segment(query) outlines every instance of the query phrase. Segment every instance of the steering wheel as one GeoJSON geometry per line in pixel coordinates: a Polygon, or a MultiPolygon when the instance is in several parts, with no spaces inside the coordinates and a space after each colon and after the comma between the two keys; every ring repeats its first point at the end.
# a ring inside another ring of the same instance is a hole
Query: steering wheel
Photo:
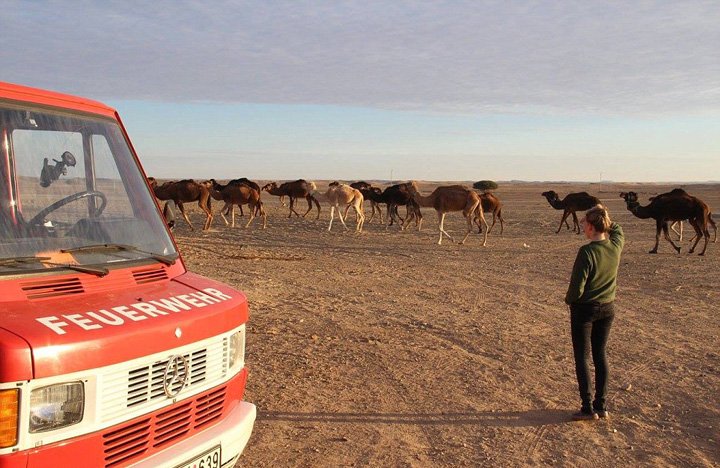
{"type": "Polygon", "coordinates": [[[101,204],[98,209],[97,207],[93,216],[99,216],[105,208],[107,204],[107,199],[104,193],[97,191],[85,191],[73,194],[57,201],[42,210],[33,217],[28,223],[29,226],[35,226],[43,223],[46,216],[51,213],[64,206],[75,201],[90,197],[95,197],[100,198],[101,204]]]}

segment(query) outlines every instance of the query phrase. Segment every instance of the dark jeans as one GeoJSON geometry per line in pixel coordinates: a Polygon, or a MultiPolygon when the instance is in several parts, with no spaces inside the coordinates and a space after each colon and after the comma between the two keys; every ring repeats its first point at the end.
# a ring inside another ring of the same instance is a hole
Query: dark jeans
{"type": "Polygon", "coordinates": [[[593,409],[597,411],[606,410],[606,403],[609,371],[606,353],[606,346],[614,316],[614,310],[613,303],[601,304],[597,303],[571,304],[571,331],[578,388],[584,412],[593,409]],[[595,395],[592,401],[589,361],[591,351],[595,372],[595,395]]]}

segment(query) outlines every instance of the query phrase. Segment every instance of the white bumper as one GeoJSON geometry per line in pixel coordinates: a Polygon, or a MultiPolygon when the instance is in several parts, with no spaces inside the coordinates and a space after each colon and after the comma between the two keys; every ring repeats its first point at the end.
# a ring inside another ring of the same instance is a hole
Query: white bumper
{"type": "Polygon", "coordinates": [[[207,451],[220,444],[223,465],[233,460],[242,453],[250,437],[256,417],[256,406],[242,400],[235,409],[220,423],[163,451],[130,466],[144,468],[175,467],[207,451]]]}

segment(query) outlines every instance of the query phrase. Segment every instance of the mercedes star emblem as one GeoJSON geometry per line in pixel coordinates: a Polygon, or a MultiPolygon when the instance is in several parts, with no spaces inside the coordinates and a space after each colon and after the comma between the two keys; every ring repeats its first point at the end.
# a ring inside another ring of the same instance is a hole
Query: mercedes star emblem
{"type": "Polygon", "coordinates": [[[189,364],[187,359],[181,355],[176,355],[171,357],[165,368],[163,379],[163,385],[164,391],[168,398],[173,398],[178,395],[185,385],[189,377],[189,364]]]}

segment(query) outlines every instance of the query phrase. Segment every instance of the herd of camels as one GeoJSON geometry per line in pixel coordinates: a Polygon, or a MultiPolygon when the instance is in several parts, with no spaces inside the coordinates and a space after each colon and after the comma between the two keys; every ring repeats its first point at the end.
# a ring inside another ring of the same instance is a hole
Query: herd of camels
{"type": "MultiPolygon", "coordinates": [[[[249,217],[245,227],[249,226],[257,216],[262,217],[264,229],[268,221],[261,199],[262,192],[279,197],[283,206],[285,197],[289,199],[289,218],[293,215],[305,217],[316,207],[318,220],[320,215],[320,198],[331,205],[329,231],[336,214],[347,231],[346,219],[349,209],[354,209],[356,220],[356,231],[361,233],[365,220],[363,205],[366,200],[370,202],[372,211],[369,222],[378,214],[380,223],[384,224],[381,204],[386,205],[387,226],[397,223],[404,230],[413,220],[419,231],[422,226],[421,207],[433,207],[438,215],[439,245],[445,237],[455,241],[444,229],[444,220],[447,213],[461,211],[467,222],[467,232],[459,243],[463,244],[475,226],[484,234],[482,246],[486,245],[488,234],[499,220],[501,236],[504,228],[501,202],[494,194],[487,192],[480,193],[463,185],[438,186],[430,195],[421,195],[415,182],[396,184],[382,190],[365,182],[346,183],[332,182],[325,193],[319,192],[315,183],[301,179],[282,183],[271,182],[262,187],[246,178],[235,179],[223,185],[212,179],[200,182],[189,179],[159,183],[150,176],[148,182],[158,200],[166,202],[163,212],[172,224],[169,201],[173,201],[192,230],[194,228],[184,209],[184,203],[196,202],[206,215],[204,230],[209,229],[213,219],[210,199],[224,202],[220,214],[227,225],[235,226],[235,205],[243,216],[242,205],[248,205],[249,217]],[[302,215],[295,210],[295,203],[300,199],[307,200],[307,209],[302,215]],[[402,218],[397,210],[399,206],[406,206],[406,217],[402,218]],[[494,217],[489,227],[483,213],[491,213],[494,217]],[[226,215],[230,215],[231,221],[227,220],[226,215]]],[[[624,199],[628,210],[641,219],[653,218],[656,222],[656,243],[650,253],[657,253],[661,230],[666,239],[679,254],[681,248],[670,238],[669,229],[676,231],[682,242],[682,221],[688,221],[695,231],[694,243],[689,252],[693,253],[700,240],[704,238],[704,246],[699,255],[704,255],[710,238],[709,225],[714,229],[714,243],[717,238],[717,230],[710,209],[706,203],[681,189],[676,189],[651,198],[649,205],[641,206],[636,192],[621,192],[620,197],[624,199]],[[678,222],[680,230],[675,229],[678,222]]],[[[563,225],[570,229],[567,218],[572,216],[574,232],[581,233],[576,212],[583,212],[600,203],[599,199],[585,192],[571,193],[561,199],[555,191],[541,193],[552,207],[563,212],[557,231],[559,233],[563,225]]]]}

